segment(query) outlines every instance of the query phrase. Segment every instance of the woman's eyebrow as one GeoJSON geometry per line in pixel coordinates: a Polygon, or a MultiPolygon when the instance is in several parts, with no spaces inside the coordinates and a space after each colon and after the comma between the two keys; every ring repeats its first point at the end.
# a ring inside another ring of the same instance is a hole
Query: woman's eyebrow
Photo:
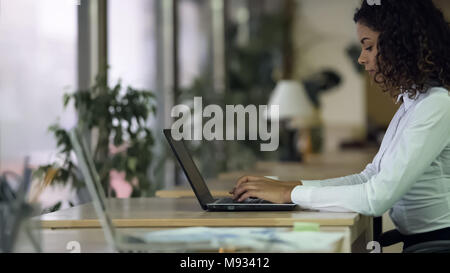
{"type": "Polygon", "coordinates": [[[360,41],[362,45],[363,43],[364,45],[365,40],[370,40],[370,38],[366,37],[364,38],[360,41]]]}

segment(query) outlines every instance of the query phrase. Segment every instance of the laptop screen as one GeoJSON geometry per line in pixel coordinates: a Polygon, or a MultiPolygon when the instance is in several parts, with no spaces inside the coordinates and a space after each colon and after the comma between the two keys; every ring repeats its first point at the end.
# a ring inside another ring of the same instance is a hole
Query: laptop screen
{"type": "Polygon", "coordinates": [[[204,180],[195,164],[186,148],[183,140],[177,141],[172,138],[171,131],[170,129],[164,129],[163,131],[165,136],[171,147],[173,152],[175,155],[187,178],[193,189],[193,190],[203,209],[206,209],[206,204],[214,202],[214,200],[204,180]]]}
{"type": "Polygon", "coordinates": [[[70,137],[73,148],[77,158],[78,166],[82,174],[89,192],[93,201],[94,208],[100,221],[102,228],[103,226],[106,241],[111,245],[114,245],[115,231],[111,218],[108,213],[108,206],[106,202],[106,198],[91,154],[88,147],[87,143],[78,130],[75,128],[70,131],[70,137]]]}

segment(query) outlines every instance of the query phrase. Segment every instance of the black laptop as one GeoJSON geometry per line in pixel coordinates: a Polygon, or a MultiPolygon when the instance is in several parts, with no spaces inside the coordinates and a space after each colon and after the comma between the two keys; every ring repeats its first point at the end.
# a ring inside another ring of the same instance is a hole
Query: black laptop
{"type": "Polygon", "coordinates": [[[260,199],[248,198],[242,202],[238,202],[231,198],[214,199],[211,194],[202,176],[187,150],[183,140],[178,141],[173,139],[170,129],[165,129],[163,132],[172,150],[176,157],[179,164],[183,170],[203,210],[216,211],[281,211],[292,210],[296,208],[296,204],[288,203],[290,204],[280,204],[272,203],[268,201],[260,199]]]}

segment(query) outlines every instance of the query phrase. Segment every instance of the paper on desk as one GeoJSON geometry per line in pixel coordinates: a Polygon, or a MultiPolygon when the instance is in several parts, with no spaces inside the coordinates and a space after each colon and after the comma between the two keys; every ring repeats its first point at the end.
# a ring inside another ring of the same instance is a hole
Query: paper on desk
{"type": "Polygon", "coordinates": [[[184,245],[190,248],[203,247],[214,249],[223,248],[238,249],[262,252],[301,252],[305,251],[318,252],[331,252],[335,250],[338,244],[343,238],[343,234],[323,232],[306,232],[282,231],[272,228],[221,228],[193,227],[151,232],[144,235],[145,241],[150,244],[155,244],[159,246],[165,244],[173,246],[176,245],[184,245]]]}

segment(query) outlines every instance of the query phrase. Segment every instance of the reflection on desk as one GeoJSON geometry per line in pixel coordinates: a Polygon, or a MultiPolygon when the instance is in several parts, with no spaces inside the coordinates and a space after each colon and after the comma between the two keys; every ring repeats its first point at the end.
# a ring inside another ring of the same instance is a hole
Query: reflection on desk
{"type": "MultiPolygon", "coordinates": [[[[44,229],[41,236],[42,240],[42,249],[44,253],[111,253],[115,250],[108,245],[104,237],[103,230],[94,228],[85,228],[81,229],[44,229]]],[[[328,253],[333,252],[340,253],[345,252],[349,248],[345,244],[347,233],[342,229],[333,231],[327,231],[317,232],[313,235],[323,238],[331,238],[331,244],[323,244],[319,247],[316,246],[310,249],[306,247],[295,252],[303,252],[307,253],[314,252],[324,252],[328,253]]],[[[145,236],[155,232],[168,231],[168,229],[150,228],[124,228],[120,231],[137,236],[145,236]]],[[[14,252],[23,253],[30,253],[35,251],[26,240],[20,241],[14,252]]],[[[236,252],[232,248],[227,249],[218,248],[216,252],[236,252]]],[[[306,233],[298,232],[300,236],[309,236],[312,232],[306,233]]],[[[289,231],[289,229],[283,228],[275,228],[281,232],[289,231]]],[[[227,228],[227,230],[233,231],[234,228],[227,228]]],[[[174,232],[174,229],[169,230],[174,232]]]]}

